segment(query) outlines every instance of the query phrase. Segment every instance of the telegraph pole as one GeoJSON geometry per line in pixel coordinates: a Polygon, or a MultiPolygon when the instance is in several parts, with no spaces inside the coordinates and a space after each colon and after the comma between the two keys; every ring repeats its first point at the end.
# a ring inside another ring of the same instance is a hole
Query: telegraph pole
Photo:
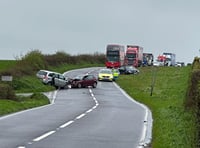
{"type": "Polygon", "coordinates": [[[151,89],[150,96],[154,95],[153,94],[153,91],[156,79],[156,76],[157,70],[156,66],[153,66],[152,71],[152,76],[151,89]]]}

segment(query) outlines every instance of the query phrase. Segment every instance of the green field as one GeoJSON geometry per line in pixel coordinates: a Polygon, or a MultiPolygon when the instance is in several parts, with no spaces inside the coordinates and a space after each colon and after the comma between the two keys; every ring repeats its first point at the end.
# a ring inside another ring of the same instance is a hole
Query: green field
{"type": "Polygon", "coordinates": [[[138,75],[121,75],[117,82],[128,94],[136,100],[147,105],[151,109],[153,116],[153,134],[152,147],[155,148],[191,148],[195,147],[195,132],[196,130],[195,119],[194,115],[192,111],[185,110],[184,105],[185,98],[187,89],[189,76],[191,69],[190,67],[144,67],[140,69],[141,73],[138,75]],[[151,97],[151,87],[154,81],[155,83],[153,92],[151,97]]]}

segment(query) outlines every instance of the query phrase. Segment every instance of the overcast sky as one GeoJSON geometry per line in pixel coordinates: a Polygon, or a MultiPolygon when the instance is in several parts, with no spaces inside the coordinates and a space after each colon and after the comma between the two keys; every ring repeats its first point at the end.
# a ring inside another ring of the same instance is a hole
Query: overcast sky
{"type": "Polygon", "coordinates": [[[125,45],[129,44],[142,46],[144,48],[144,52],[152,52],[155,57],[164,52],[171,52],[176,53],[177,61],[192,62],[195,56],[200,56],[200,0],[83,0],[0,0],[0,59],[15,59],[15,57],[26,54],[30,50],[38,49],[45,54],[51,54],[57,51],[65,51],[66,53],[73,54],[92,53],[96,52],[105,53],[105,48],[107,44],[113,43],[125,45]]]}

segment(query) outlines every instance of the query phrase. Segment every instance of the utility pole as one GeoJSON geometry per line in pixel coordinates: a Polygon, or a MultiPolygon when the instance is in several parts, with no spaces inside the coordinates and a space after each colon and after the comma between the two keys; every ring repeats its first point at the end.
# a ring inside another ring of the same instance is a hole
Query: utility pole
{"type": "Polygon", "coordinates": [[[152,96],[153,95],[153,91],[156,79],[157,69],[157,67],[156,66],[152,66],[152,76],[151,89],[150,96],[152,96]]]}

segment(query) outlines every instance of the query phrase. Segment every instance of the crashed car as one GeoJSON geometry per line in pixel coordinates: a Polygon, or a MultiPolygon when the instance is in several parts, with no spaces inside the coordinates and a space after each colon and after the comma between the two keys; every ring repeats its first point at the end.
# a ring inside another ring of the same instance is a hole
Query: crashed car
{"type": "Polygon", "coordinates": [[[87,87],[92,86],[90,87],[96,88],[97,86],[97,80],[95,76],[91,74],[87,74],[85,75],[79,75],[72,79],[71,80],[71,87],[74,88],[80,88],[87,87]]]}

